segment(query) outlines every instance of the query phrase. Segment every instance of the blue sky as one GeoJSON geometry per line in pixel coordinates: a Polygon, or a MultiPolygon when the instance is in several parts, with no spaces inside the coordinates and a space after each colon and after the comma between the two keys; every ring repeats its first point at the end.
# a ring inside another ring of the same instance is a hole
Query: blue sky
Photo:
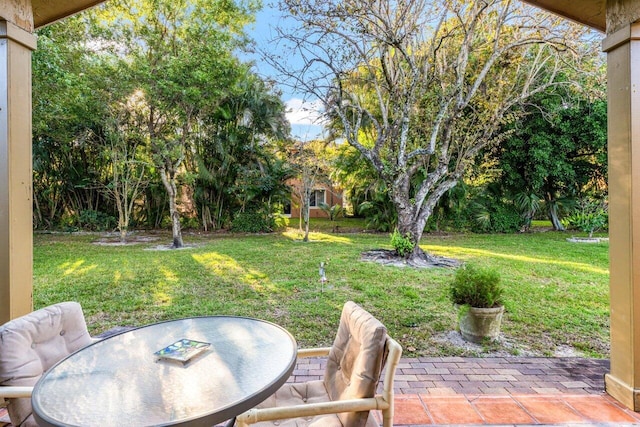
{"type": "MultiPolygon", "coordinates": [[[[279,86],[282,91],[282,98],[287,106],[287,117],[290,121],[294,137],[303,140],[308,140],[316,138],[322,133],[322,127],[317,124],[318,114],[320,103],[316,100],[305,100],[304,94],[295,93],[285,86],[279,86]]],[[[263,10],[256,15],[256,24],[247,28],[247,32],[256,43],[257,51],[274,49],[274,44],[270,42],[277,34],[275,26],[290,27],[297,24],[293,21],[284,19],[276,7],[265,4],[263,10]]],[[[255,71],[260,75],[278,80],[274,70],[260,58],[259,54],[245,54],[241,56],[256,62],[255,71]]]]}

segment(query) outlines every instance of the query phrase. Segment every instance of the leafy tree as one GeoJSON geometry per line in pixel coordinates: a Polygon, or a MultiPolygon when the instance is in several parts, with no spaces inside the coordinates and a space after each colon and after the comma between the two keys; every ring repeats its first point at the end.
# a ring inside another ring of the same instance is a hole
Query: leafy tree
{"type": "Polygon", "coordinates": [[[130,61],[129,75],[124,77],[138,83],[142,101],[146,104],[145,130],[149,139],[153,161],[167,193],[173,233],[173,247],[183,247],[179,213],[177,205],[179,177],[183,174],[185,157],[198,132],[203,112],[213,108],[238,78],[239,65],[231,52],[243,41],[242,28],[251,18],[255,5],[251,2],[240,4],[223,1],[185,0],[122,0],[108,3],[96,16],[96,24],[105,46],[112,46],[130,61]]]}
{"type": "Polygon", "coordinates": [[[301,212],[300,218],[301,222],[301,229],[304,223],[304,234],[303,241],[308,243],[311,196],[319,182],[329,183],[329,165],[330,161],[328,156],[329,152],[325,144],[322,141],[316,140],[308,142],[298,142],[291,152],[289,160],[297,171],[297,182],[293,188],[301,204],[300,208],[301,212]]]}
{"type": "Polygon", "coordinates": [[[336,221],[337,218],[344,215],[344,209],[342,205],[336,204],[332,206],[326,203],[321,202],[317,205],[322,211],[326,213],[330,221],[336,221]]]}
{"type": "Polygon", "coordinates": [[[343,197],[353,209],[352,215],[364,216],[368,228],[386,232],[393,230],[397,224],[397,213],[389,197],[388,192],[384,184],[378,177],[373,168],[360,154],[355,148],[347,144],[340,144],[337,149],[337,155],[335,161],[335,166],[331,174],[331,178],[338,182],[343,191],[343,197]]]}
{"type": "Polygon", "coordinates": [[[391,231],[397,223],[397,212],[389,196],[386,188],[381,181],[375,181],[378,185],[374,187],[370,187],[363,200],[357,204],[357,213],[364,216],[366,220],[366,226],[375,230],[384,232],[391,231]]]}
{"type": "Polygon", "coordinates": [[[208,111],[203,118],[200,134],[196,141],[193,161],[196,174],[196,199],[205,229],[209,227],[216,229],[225,226],[225,220],[231,218],[236,211],[265,209],[271,213],[271,204],[287,200],[289,193],[285,183],[291,172],[284,162],[276,157],[276,152],[280,149],[272,142],[281,140],[290,132],[285,117],[285,106],[269,86],[246,70],[243,76],[226,96],[222,97],[212,111],[208,111]]]}
{"type": "Polygon", "coordinates": [[[298,86],[322,100],[326,114],[336,122],[342,137],[368,161],[386,187],[398,216],[398,232],[414,242],[414,249],[407,257],[410,264],[451,264],[423,252],[418,243],[437,201],[461,179],[465,170],[481,149],[504,140],[503,125],[517,118],[514,108],[532,96],[557,84],[558,71],[575,60],[571,55],[583,53],[579,48],[569,49],[583,35],[577,27],[518,3],[506,0],[430,2],[426,0],[411,0],[399,2],[350,0],[284,0],[284,8],[302,24],[299,30],[281,34],[304,61],[303,69],[295,70],[285,60],[288,52],[271,61],[298,86]]]}
{"type": "Polygon", "coordinates": [[[428,229],[443,230],[468,231],[479,233],[510,233],[520,230],[523,224],[523,220],[519,215],[516,204],[503,192],[501,187],[494,181],[481,181],[476,177],[467,177],[450,190],[439,200],[427,226],[428,229]]]}
{"type": "Polygon", "coordinates": [[[112,109],[111,118],[106,125],[104,147],[104,154],[109,157],[111,164],[108,183],[103,190],[114,200],[118,214],[118,227],[121,242],[126,242],[126,238],[136,201],[143,192],[148,184],[147,172],[150,167],[150,161],[144,154],[146,140],[144,134],[140,131],[144,114],[138,93],[133,93],[126,103],[115,104],[112,109]]]}
{"type": "Polygon", "coordinates": [[[521,213],[524,223],[523,227],[523,231],[529,231],[533,220],[540,207],[540,198],[537,194],[530,192],[524,191],[520,191],[514,196],[514,201],[518,209],[521,213]]]}
{"type": "Polygon", "coordinates": [[[82,212],[118,212],[120,231],[124,237],[131,221],[144,222],[153,227],[163,226],[168,213],[172,223],[174,247],[182,246],[179,210],[193,209],[178,204],[194,195],[205,228],[213,223],[210,210],[217,211],[216,227],[223,225],[222,216],[229,218],[237,211],[265,209],[269,216],[273,206],[290,196],[285,181],[290,173],[284,161],[278,158],[274,142],[288,134],[283,103],[272,89],[233,56],[233,51],[246,43],[242,29],[252,18],[257,3],[189,0],[174,2],[162,0],[124,0],[111,2],[77,17],[41,30],[40,48],[34,57],[34,145],[36,225],[56,226],[64,215],[71,216],[75,224],[82,212]]]}
{"type": "Polygon", "coordinates": [[[83,28],[76,19],[71,19],[64,25],[56,24],[38,31],[39,47],[33,56],[33,157],[34,179],[34,223],[36,227],[54,227],[59,225],[63,216],[78,218],[82,211],[96,211],[103,202],[100,194],[93,182],[100,180],[101,159],[96,157],[95,136],[102,133],[101,120],[105,113],[99,92],[90,87],[98,67],[88,58],[90,52],[77,41],[83,39],[83,28]]]}
{"type": "Polygon", "coordinates": [[[587,193],[601,193],[606,188],[606,174],[607,108],[604,99],[573,101],[572,105],[565,99],[554,96],[545,96],[541,102],[528,107],[526,117],[512,126],[513,134],[505,140],[499,151],[499,167],[502,171],[502,181],[506,190],[516,195],[516,200],[526,213],[527,219],[532,219],[540,199],[544,200],[547,214],[556,230],[564,230],[558,211],[559,204],[564,200],[573,199],[587,193]]]}

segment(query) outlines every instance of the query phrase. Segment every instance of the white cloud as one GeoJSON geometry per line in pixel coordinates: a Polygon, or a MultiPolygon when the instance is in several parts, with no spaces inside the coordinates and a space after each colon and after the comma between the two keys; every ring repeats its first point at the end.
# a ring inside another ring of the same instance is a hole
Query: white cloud
{"type": "Polygon", "coordinates": [[[303,141],[307,141],[319,138],[322,134],[323,127],[322,124],[322,103],[318,100],[312,101],[308,101],[298,98],[292,98],[286,101],[286,117],[291,125],[292,135],[297,139],[303,141]]]}
{"type": "Polygon", "coordinates": [[[287,110],[286,117],[292,125],[305,125],[322,126],[322,118],[321,114],[322,110],[322,103],[318,100],[312,101],[308,101],[298,98],[293,98],[285,102],[287,110]]]}

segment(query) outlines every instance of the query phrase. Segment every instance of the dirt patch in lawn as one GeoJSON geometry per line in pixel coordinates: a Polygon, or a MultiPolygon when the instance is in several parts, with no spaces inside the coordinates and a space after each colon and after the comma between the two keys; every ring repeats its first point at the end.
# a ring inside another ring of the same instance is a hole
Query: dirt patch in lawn
{"type": "MultiPolygon", "coordinates": [[[[550,357],[548,353],[542,353],[525,347],[517,343],[501,334],[496,341],[485,345],[472,343],[465,340],[458,331],[450,331],[435,336],[431,339],[441,345],[443,344],[455,350],[455,353],[464,356],[499,357],[519,356],[528,357],[550,357]]],[[[558,345],[553,352],[552,357],[584,357],[584,354],[578,350],[568,345],[558,345]]]]}
{"type": "Polygon", "coordinates": [[[177,248],[172,245],[159,245],[147,248],[144,249],[146,250],[156,251],[177,250],[182,250],[193,249],[199,246],[200,245],[192,244],[184,244],[181,248],[177,248]]]}
{"type": "Polygon", "coordinates": [[[441,257],[429,254],[425,252],[421,257],[408,260],[399,256],[394,250],[378,249],[362,252],[361,261],[374,262],[384,265],[400,267],[426,268],[443,267],[456,267],[460,265],[459,261],[451,258],[441,257]]]}
{"type": "Polygon", "coordinates": [[[115,237],[111,236],[100,238],[92,243],[96,245],[107,246],[122,246],[142,244],[156,241],[160,238],[156,236],[131,235],[127,237],[126,241],[122,242],[119,236],[115,237]]]}

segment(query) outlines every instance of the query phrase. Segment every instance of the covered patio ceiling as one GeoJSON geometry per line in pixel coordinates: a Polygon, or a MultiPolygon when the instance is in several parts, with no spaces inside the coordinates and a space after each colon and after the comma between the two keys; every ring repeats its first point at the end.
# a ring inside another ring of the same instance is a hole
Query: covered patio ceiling
{"type": "Polygon", "coordinates": [[[74,0],[70,1],[50,0],[31,0],[32,7],[34,28],[39,28],[57,21],[86,9],[97,5],[103,2],[105,0],[74,0]]]}
{"type": "MultiPolygon", "coordinates": [[[[606,27],[606,0],[522,0],[528,3],[545,9],[567,18],[586,25],[604,32],[606,27]]],[[[64,18],[78,12],[102,3],[105,0],[73,0],[69,1],[49,0],[32,0],[33,19],[35,28],[44,26],[64,18]]]]}
{"type": "Polygon", "coordinates": [[[606,0],[522,0],[525,2],[547,10],[574,21],[604,32],[606,28],[606,0]]]}

